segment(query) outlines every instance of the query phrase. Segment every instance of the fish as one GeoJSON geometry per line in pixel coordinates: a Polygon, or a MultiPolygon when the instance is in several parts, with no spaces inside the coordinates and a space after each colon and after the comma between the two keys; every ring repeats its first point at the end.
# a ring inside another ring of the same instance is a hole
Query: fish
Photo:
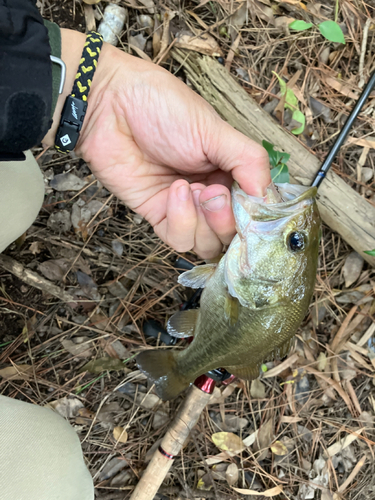
{"type": "Polygon", "coordinates": [[[178,282],[186,287],[203,288],[199,308],[176,312],[168,321],[167,328],[169,334],[178,337],[194,337],[187,349],[163,349],[143,350],[136,358],[137,366],[155,385],[156,392],[161,399],[168,400],[175,398],[201,375],[218,368],[223,368],[240,379],[251,380],[259,377],[261,365],[268,361],[285,357],[290,349],[296,332],[306,315],[313,294],[318,262],[321,223],[316,200],[317,189],[288,183],[271,185],[263,199],[247,195],[235,181],[232,187],[232,207],[235,219],[237,233],[220,261],[197,266],[179,276],[178,282]]]}

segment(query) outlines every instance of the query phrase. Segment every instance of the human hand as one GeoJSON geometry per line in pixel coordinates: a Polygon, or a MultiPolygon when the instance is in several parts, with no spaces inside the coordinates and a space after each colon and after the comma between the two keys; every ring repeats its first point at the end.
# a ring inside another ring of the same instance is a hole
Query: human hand
{"type": "MultiPolygon", "coordinates": [[[[230,187],[234,178],[248,194],[262,196],[271,179],[267,151],[237,131],[221,119],[210,105],[179,80],[160,67],[129,55],[104,43],[88,99],[88,109],[76,150],[90,165],[92,171],[104,186],[149,221],[160,238],[178,251],[194,250],[203,258],[213,257],[221,252],[223,244],[229,244],[235,233],[234,217],[231,208],[230,187]]],[[[63,59],[69,58],[68,79],[65,89],[70,92],[85,39],[82,34],[68,30],[62,30],[63,59]]]]}

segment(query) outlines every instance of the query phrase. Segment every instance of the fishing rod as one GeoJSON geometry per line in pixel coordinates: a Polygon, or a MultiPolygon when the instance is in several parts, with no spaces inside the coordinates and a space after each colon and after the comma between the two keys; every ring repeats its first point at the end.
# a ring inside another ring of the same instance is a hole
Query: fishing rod
{"type": "Polygon", "coordinates": [[[375,85],[375,70],[370,79],[345,123],[341,131],[329,152],[326,158],[316,176],[312,184],[318,188],[324,179],[334,160],[339,150],[345,141],[351,129],[356,118],[357,118],[375,85]]]}
{"type": "MultiPolygon", "coordinates": [[[[149,500],[153,499],[172,465],[175,458],[181,450],[191,431],[198,421],[200,416],[210,399],[217,381],[221,381],[225,384],[232,382],[232,376],[223,369],[217,369],[199,377],[191,387],[187,396],[181,406],[178,413],[167,432],[132,494],[129,500],[149,500]]],[[[374,72],[345,123],[343,128],[337,138],[313,181],[312,185],[318,188],[332,165],[334,159],[346,139],[355,120],[361,111],[375,85],[375,72],[374,72]]],[[[159,339],[169,345],[174,345],[175,341],[164,329],[160,324],[148,322],[144,327],[145,334],[159,339]]],[[[196,307],[199,300],[201,291],[197,290],[190,300],[181,305],[183,310],[196,307]]],[[[179,258],[176,263],[176,267],[182,270],[188,270],[194,266],[184,259],[179,258]]]]}

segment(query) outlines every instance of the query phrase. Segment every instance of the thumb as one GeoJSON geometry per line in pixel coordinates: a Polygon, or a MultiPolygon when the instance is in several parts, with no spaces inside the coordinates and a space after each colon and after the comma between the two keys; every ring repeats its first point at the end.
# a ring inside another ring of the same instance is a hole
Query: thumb
{"type": "Polygon", "coordinates": [[[231,173],[234,180],[236,180],[247,194],[260,197],[264,195],[267,187],[271,181],[268,152],[260,145],[247,137],[219,118],[212,124],[212,129],[207,131],[207,138],[205,152],[207,157],[210,162],[224,171],[231,173]]]}

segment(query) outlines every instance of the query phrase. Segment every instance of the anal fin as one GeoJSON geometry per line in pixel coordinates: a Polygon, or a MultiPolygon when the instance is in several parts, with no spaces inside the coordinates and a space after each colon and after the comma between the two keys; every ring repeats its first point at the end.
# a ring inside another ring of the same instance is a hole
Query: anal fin
{"type": "Polygon", "coordinates": [[[261,364],[251,364],[253,365],[243,366],[245,367],[233,366],[225,367],[226,370],[233,375],[241,379],[250,381],[258,378],[260,373],[259,374],[261,364]]]}

